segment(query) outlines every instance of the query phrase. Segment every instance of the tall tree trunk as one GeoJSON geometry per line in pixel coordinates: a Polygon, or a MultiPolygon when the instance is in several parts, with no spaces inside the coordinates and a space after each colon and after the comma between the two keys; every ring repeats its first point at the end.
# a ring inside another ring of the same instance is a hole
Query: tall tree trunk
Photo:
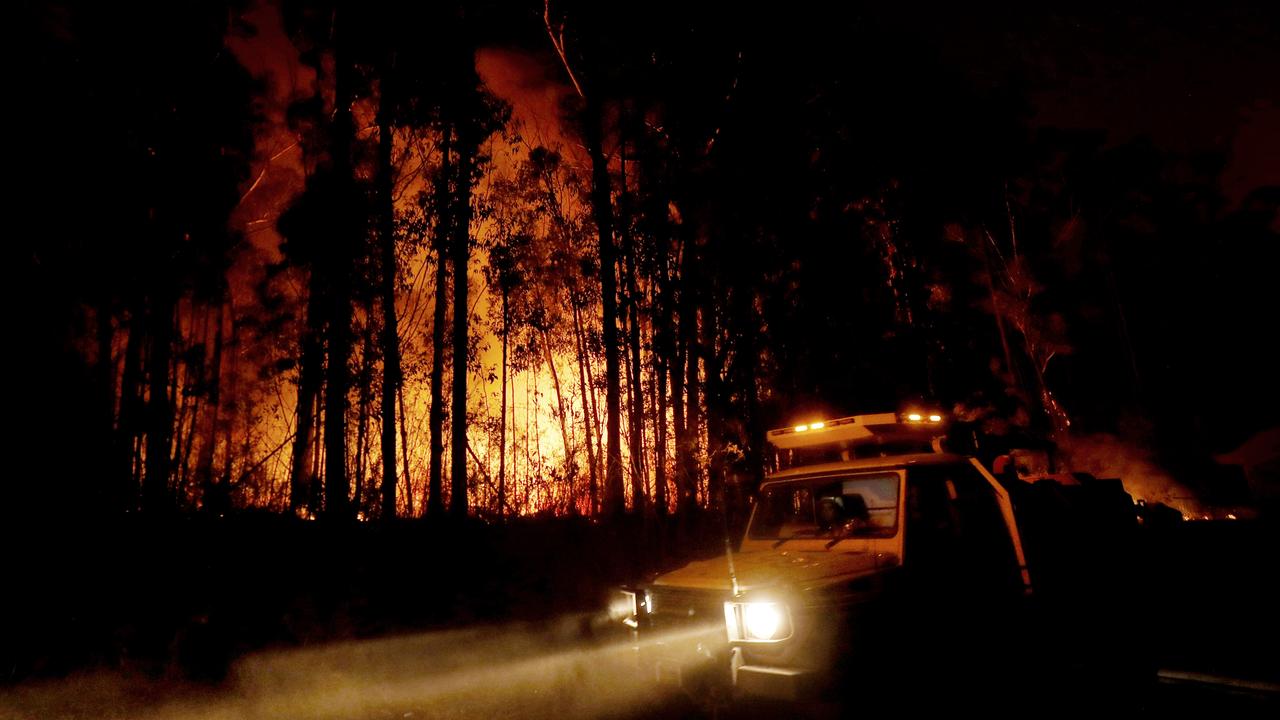
{"type": "Polygon", "coordinates": [[[654,400],[653,404],[656,409],[655,438],[655,465],[654,470],[655,480],[654,499],[657,512],[660,516],[666,515],[668,508],[666,470],[667,442],[667,375],[669,355],[670,323],[669,305],[665,300],[667,280],[665,269],[659,271],[663,289],[655,301],[659,321],[651,324],[651,356],[653,364],[654,400]]]}
{"type": "Polygon", "coordinates": [[[683,484],[680,501],[683,511],[692,511],[696,505],[699,474],[697,462],[697,439],[700,422],[698,382],[698,362],[699,358],[697,316],[696,270],[694,262],[695,240],[692,234],[688,234],[682,247],[681,268],[681,291],[679,297],[679,330],[684,350],[684,388],[686,395],[684,410],[684,432],[680,442],[683,464],[681,475],[683,484]]]}
{"type": "MultiPolygon", "coordinates": [[[[231,307],[230,336],[231,361],[228,374],[227,396],[233,399],[237,397],[239,381],[239,327],[234,314],[234,306],[231,307]]],[[[234,457],[233,434],[235,419],[233,414],[223,425],[224,466],[222,471],[220,485],[223,493],[229,497],[234,457]]]]}
{"type": "Polygon", "coordinates": [[[184,315],[180,299],[175,308],[175,336],[172,341],[177,349],[172,361],[168,390],[170,407],[172,413],[170,447],[170,480],[166,487],[167,496],[172,498],[176,508],[181,495],[180,490],[183,484],[183,456],[185,452],[185,430],[192,408],[193,395],[181,390],[194,387],[199,378],[193,379],[192,365],[184,360],[187,352],[193,346],[195,303],[190,304],[190,320],[185,331],[180,318],[184,315]]]}
{"type": "Polygon", "coordinates": [[[651,358],[653,370],[649,379],[651,407],[655,409],[656,416],[654,426],[654,488],[653,492],[655,509],[659,516],[665,515],[667,511],[666,476],[666,459],[667,405],[665,392],[666,378],[665,363],[654,354],[651,358]]]}
{"type": "MultiPolygon", "coordinates": [[[[513,436],[511,446],[512,444],[512,470],[511,489],[512,493],[518,492],[519,485],[518,480],[520,476],[518,470],[521,454],[516,451],[516,443],[518,437],[513,436]]],[[[512,395],[509,408],[510,416],[510,426],[514,432],[518,422],[517,405],[515,397],[515,383],[516,379],[519,375],[518,371],[511,379],[511,391],[512,395]]],[[[525,470],[527,476],[527,463],[526,461],[525,470]]]]}
{"type": "MultiPolygon", "coordinates": [[[[763,427],[759,406],[758,369],[759,353],[755,343],[758,336],[759,322],[755,312],[753,291],[740,290],[731,298],[731,305],[734,309],[734,326],[728,329],[730,335],[736,339],[736,382],[738,391],[743,397],[742,419],[745,436],[745,466],[755,472],[765,467],[765,434],[767,429],[763,427]]],[[[740,512],[746,508],[740,505],[732,509],[740,512]]],[[[754,495],[755,487],[743,489],[754,495]]],[[[743,500],[744,496],[740,494],[738,500],[743,500]]]]}
{"type": "Polygon", "coordinates": [[[706,444],[708,459],[707,492],[707,505],[718,508],[722,500],[725,469],[724,456],[725,443],[723,421],[724,417],[722,371],[722,359],[718,341],[718,326],[716,313],[711,297],[721,297],[714,293],[706,293],[702,307],[702,340],[704,376],[704,393],[706,409],[706,444]]]}
{"type": "MultiPolygon", "coordinates": [[[[634,397],[636,390],[631,365],[629,359],[629,347],[625,344],[622,350],[622,375],[621,380],[625,387],[625,391],[620,401],[626,411],[627,422],[626,431],[626,445],[628,454],[624,476],[624,492],[627,488],[625,480],[629,477],[632,492],[631,499],[633,504],[638,496],[643,500],[643,491],[638,495],[634,493],[636,480],[642,476],[635,471],[636,465],[633,447],[634,436],[631,431],[633,417],[634,397]]],[[[627,301],[624,294],[623,299],[623,311],[620,315],[620,336],[624,344],[629,336],[630,322],[625,308],[627,301]]]]}
{"type": "Polygon", "coordinates": [[[153,294],[150,321],[150,344],[147,363],[148,369],[147,430],[143,499],[143,508],[150,513],[169,509],[168,485],[170,470],[171,437],[173,417],[169,393],[174,315],[174,302],[168,290],[162,289],[153,294]]]}
{"type": "Polygon", "coordinates": [[[372,384],[374,340],[372,324],[373,304],[371,300],[364,306],[366,319],[362,341],[361,363],[357,381],[357,422],[353,506],[356,511],[362,510],[365,506],[364,500],[366,481],[368,475],[367,464],[370,443],[368,439],[369,407],[372,401],[372,384]]]}
{"type": "MultiPolygon", "coordinates": [[[[323,464],[325,455],[324,444],[319,440],[323,437],[324,427],[324,413],[321,399],[317,397],[317,411],[314,418],[313,435],[318,440],[312,443],[309,476],[311,480],[308,490],[308,510],[311,518],[318,518],[323,511],[323,464]]],[[[227,476],[230,477],[230,446],[228,456],[227,476]]]]}
{"type": "Polygon", "coordinates": [[[633,510],[638,514],[644,511],[646,502],[645,487],[646,472],[644,438],[644,394],[642,384],[642,377],[640,321],[638,307],[638,291],[635,279],[635,269],[633,260],[627,263],[630,302],[628,326],[630,359],[629,386],[633,391],[628,394],[631,401],[629,409],[629,445],[631,456],[633,510]]]}
{"type": "Polygon", "coordinates": [[[524,425],[525,435],[524,452],[526,463],[526,474],[521,505],[525,509],[529,509],[533,472],[536,467],[540,470],[539,464],[535,462],[533,454],[530,448],[530,440],[536,441],[537,437],[535,432],[531,428],[536,426],[536,409],[534,403],[534,385],[530,380],[535,376],[531,369],[526,373],[525,392],[525,412],[524,425]]]}
{"type": "Polygon", "coordinates": [[[333,293],[341,298],[332,301],[328,340],[327,381],[325,391],[324,440],[325,447],[324,480],[324,515],[333,520],[344,519],[349,515],[350,490],[347,472],[347,426],[348,392],[350,381],[348,365],[350,356],[350,328],[350,311],[346,287],[333,293]]]}
{"type": "Polygon", "coordinates": [[[644,511],[645,502],[644,421],[644,389],[641,385],[640,344],[640,291],[636,281],[635,243],[631,239],[631,232],[622,232],[626,255],[627,291],[627,310],[630,315],[627,319],[627,349],[631,355],[631,365],[628,369],[627,394],[631,401],[627,417],[628,440],[627,445],[631,451],[631,491],[632,509],[638,514],[644,511]]]}
{"type": "Polygon", "coordinates": [[[401,457],[405,487],[406,517],[415,517],[415,503],[410,472],[408,452],[408,433],[406,421],[407,417],[405,410],[403,384],[397,388],[397,397],[399,405],[399,422],[401,446],[403,450],[401,457]]]}
{"type": "Polygon", "coordinates": [[[114,463],[116,439],[116,419],[117,373],[114,352],[115,329],[113,323],[109,300],[104,299],[98,303],[95,320],[97,349],[97,363],[95,369],[99,394],[97,401],[99,416],[97,456],[106,459],[108,468],[103,496],[109,509],[118,511],[126,508],[121,488],[116,485],[117,480],[114,463]]]}
{"type": "Polygon", "coordinates": [[[583,413],[588,435],[586,442],[588,455],[590,484],[589,489],[589,513],[594,516],[599,512],[599,480],[596,444],[598,437],[598,427],[595,421],[595,411],[590,402],[595,395],[589,372],[588,348],[577,301],[571,298],[572,312],[580,380],[583,413]]]}
{"type": "Polygon", "coordinates": [[[504,282],[501,294],[502,330],[501,365],[501,381],[502,385],[500,411],[499,479],[498,488],[498,516],[500,521],[505,520],[506,500],[506,455],[507,429],[506,408],[508,393],[507,383],[508,379],[509,319],[509,292],[504,282]]]}
{"type": "Polygon", "coordinates": [[[395,301],[395,284],[397,269],[394,225],[393,168],[392,164],[394,139],[391,117],[392,110],[390,96],[393,70],[388,58],[381,77],[382,93],[378,118],[379,136],[377,192],[379,200],[379,238],[381,246],[381,291],[383,326],[382,333],[383,376],[381,406],[381,438],[382,472],[381,485],[382,519],[394,519],[396,512],[396,398],[401,376],[401,369],[395,301]]]}
{"type": "Polygon", "coordinates": [[[994,284],[993,272],[988,249],[979,236],[978,243],[984,265],[986,283],[992,308],[992,312],[1001,342],[1005,363],[1006,371],[1015,382],[1020,390],[1022,390],[1021,383],[1017,376],[1018,371],[1012,360],[1012,355],[1004,320],[1004,311],[1000,306],[997,293],[994,284]]]}
{"type": "Polygon", "coordinates": [[[209,379],[209,407],[200,452],[197,457],[195,474],[197,483],[201,486],[206,494],[212,492],[214,455],[217,442],[217,433],[221,410],[221,379],[223,348],[223,327],[225,323],[225,312],[227,299],[223,297],[219,301],[214,330],[214,346],[209,379]]]}
{"type": "Polygon", "coordinates": [[[347,52],[347,18],[339,14],[334,21],[335,104],[331,143],[331,162],[337,196],[334,200],[334,234],[327,252],[329,293],[328,356],[325,404],[325,516],[335,520],[346,519],[350,512],[349,484],[347,472],[347,417],[351,339],[351,295],[352,269],[359,232],[355,217],[351,145],[354,133],[351,107],[354,101],[354,66],[347,52]]]}
{"type": "Polygon", "coordinates": [[[620,364],[617,321],[616,254],[613,236],[614,224],[610,183],[607,162],[603,149],[604,109],[597,92],[588,93],[585,121],[585,137],[592,167],[591,205],[598,232],[598,239],[602,304],[602,337],[606,361],[606,424],[605,513],[611,516],[620,515],[624,509],[624,495],[620,435],[620,364]]]}
{"type": "MultiPolygon", "coordinates": [[[[191,473],[190,459],[200,424],[202,406],[200,399],[207,384],[206,376],[207,372],[205,360],[210,322],[212,313],[206,308],[203,314],[200,338],[201,356],[193,370],[190,363],[184,362],[184,378],[182,384],[184,409],[179,417],[189,417],[189,421],[185,421],[186,431],[183,438],[184,421],[180,420],[176,426],[178,430],[178,445],[175,449],[174,455],[177,466],[177,479],[174,497],[185,498],[191,473]],[[187,397],[191,397],[188,410],[187,397]]],[[[195,310],[193,301],[191,311],[190,333],[195,336],[195,310]]],[[[188,341],[186,348],[195,347],[194,336],[188,341]]]]}
{"type": "Polygon", "coordinates": [[[552,378],[557,402],[557,417],[564,447],[566,466],[566,480],[571,488],[577,475],[576,464],[576,453],[569,433],[566,407],[558,374],[551,351],[548,332],[543,327],[541,331],[544,359],[552,378]]]}
{"type": "Polygon", "coordinates": [[[305,322],[303,330],[296,403],[296,431],[291,453],[290,474],[290,510],[296,513],[311,504],[311,488],[314,477],[311,466],[314,453],[315,434],[314,429],[324,371],[323,322],[323,294],[319,272],[313,268],[310,278],[305,322]]]}
{"type": "Polygon", "coordinates": [[[452,408],[450,421],[451,455],[451,479],[450,512],[456,518],[466,517],[468,508],[467,481],[467,405],[469,324],[468,279],[471,209],[471,191],[476,149],[473,111],[467,111],[459,135],[454,207],[453,240],[451,250],[453,265],[453,311],[452,408]]]}
{"type": "Polygon", "coordinates": [[[671,398],[675,447],[674,483],[676,492],[676,511],[681,513],[688,509],[687,493],[688,483],[688,468],[691,463],[689,456],[690,450],[687,440],[686,431],[684,383],[685,379],[684,364],[687,353],[684,347],[684,340],[681,332],[671,338],[671,355],[672,359],[669,369],[671,388],[671,398]]]}
{"type": "MultiPolygon", "coordinates": [[[[605,444],[605,433],[599,406],[599,397],[596,391],[598,384],[593,366],[592,355],[589,351],[585,356],[587,379],[591,391],[589,396],[592,412],[592,418],[595,428],[594,440],[595,444],[595,453],[597,465],[596,472],[599,482],[597,497],[598,502],[597,512],[603,512],[606,449],[605,444]]],[[[585,335],[584,343],[588,341],[585,335]]]]}
{"type": "Polygon", "coordinates": [[[638,515],[643,514],[646,502],[645,485],[646,477],[644,439],[644,395],[642,383],[641,335],[639,305],[641,296],[638,287],[636,245],[628,222],[629,196],[626,171],[627,167],[626,141],[620,143],[621,188],[620,205],[623,216],[619,224],[626,278],[628,347],[630,355],[630,365],[628,370],[629,430],[630,469],[632,478],[633,511],[638,515]]]}
{"type": "Polygon", "coordinates": [[[120,391],[120,408],[116,434],[118,465],[116,469],[118,490],[123,509],[137,510],[139,502],[139,489],[135,467],[135,449],[144,413],[142,356],[146,330],[146,316],[143,304],[140,300],[134,302],[130,308],[124,361],[120,391]]]}
{"type": "Polygon", "coordinates": [[[452,225],[451,194],[452,158],[452,126],[447,122],[442,122],[441,161],[435,184],[436,235],[435,242],[437,259],[432,334],[431,404],[429,419],[430,441],[428,515],[436,517],[444,512],[442,481],[444,398],[443,384],[445,345],[444,339],[446,318],[448,275],[448,248],[452,225]]]}
{"type": "MultiPolygon", "coordinates": [[[[687,488],[686,509],[691,510],[696,507],[701,481],[701,474],[698,462],[698,453],[699,449],[698,434],[701,423],[701,414],[698,371],[700,350],[695,336],[686,340],[686,369],[685,390],[687,396],[685,410],[685,424],[686,436],[685,443],[689,449],[684,458],[686,462],[685,473],[687,488]]],[[[692,312],[696,317],[696,309],[692,312]]]]}

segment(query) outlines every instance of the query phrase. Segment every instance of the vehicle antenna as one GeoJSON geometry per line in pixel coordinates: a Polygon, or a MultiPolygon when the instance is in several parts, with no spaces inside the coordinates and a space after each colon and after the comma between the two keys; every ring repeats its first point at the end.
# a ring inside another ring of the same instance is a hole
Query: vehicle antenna
{"type": "Polygon", "coordinates": [[[722,482],[720,496],[722,527],[723,537],[731,586],[734,597],[741,597],[741,591],[736,574],[731,541],[728,518],[729,508],[724,484],[722,482]]]}

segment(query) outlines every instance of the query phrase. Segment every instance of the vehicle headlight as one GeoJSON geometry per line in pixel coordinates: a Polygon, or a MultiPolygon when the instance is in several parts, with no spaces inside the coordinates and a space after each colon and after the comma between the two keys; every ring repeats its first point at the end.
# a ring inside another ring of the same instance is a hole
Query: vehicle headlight
{"type": "Polygon", "coordinates": [[[634,624],[637,613],[637,596],[633,590],[618,588],[614,593],[609,605],[609,612],[612,620],[621,621],[630,625],[634,624]]]}
{"type": "Polygon", "coordinates": [[[614,590],[609,603],[609,615],[611,620],[620,621],[625,625],[633,629],[639,628],[639,617],[654,613],[652,595],[648,590],[628,587],[622,587],[614,590]]]}
{"type": "Polygon", "coordinates": [[[743,613],[744,628],[748,638],[771,640],[775,638],[782,623],[782,615],[778,606],[773,603],[749,603],[744,606],[743,613]]]}
{"type": "Polygon", "coordinates": [[[787,639],[791,634],[790,620],[787,608],[784,604],[776,602],[727,602],[725,606],[726,622],[730,640],[753,642],[776,642],[787,639]]]}

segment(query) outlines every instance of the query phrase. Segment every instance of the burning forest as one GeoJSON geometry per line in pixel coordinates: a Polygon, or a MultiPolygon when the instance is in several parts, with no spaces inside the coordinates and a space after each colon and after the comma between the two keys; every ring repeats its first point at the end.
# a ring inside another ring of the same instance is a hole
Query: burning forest
{"type": "MultiPolygon", "coordinates": [[[[950,10],[804,7],[767,19],[727,5],[449,2],[421,4],[242,0],[175,4],[24,3],[15,106],[31,114],[18,153],[14,270],[16,430],[3,507],[15,542],[36,546],[13,580],[48,587],[15,604],[6,627],[32,612],[46,620],[12,636],[11,684],[104,667],[165,678],[203,665],[174,659],[188,648],[255,693],[255,705],[179,703],[175,716],[277,712],[262,678],[325,655],[288,655],[315,639],[367,656],[340,711],[364,717],[379,672],[412,654],[450,657],[448,635],[366,639],[485,623],[485,645],[521,647],[509,668],[533,685],[538,646],[555,645],[564,671],[581,675],[621,651],[598,645],[600,591],[737,543],[768,475],[786,466],[767,431],[860,413],[937,412],[968,453],[1017,477],[1073,486],[1116,477],[1147,527],[1165,517],[1240,521],[1225,541],[1208,529],[1196,558],[1243,538],[1267,538],[1279,495],[1272,438],[1280,392],[1270,346],[1280,231],[1280,97],[1264,79],[1280,69],[1276,19],[1246,3],[1227,3],[1204,25],[1190,13],[1076,10],[1059,16],[1011,6],[991,17],[950,10]],[[125,576],[133,589],[82,612],[70,597],[38,607],[76,581],[51,580],[58,557],[100,589],[125,576]],[[435,579],[401,578],[394,566],[453,538],[463,544],[435,579]],[[334,560],[348,573],[309,588],[273,575],[266,547],[306,577],[326,577],[334,560]],[[88,633],[45,645],[41,631],[66,615],[88,633]],[[530,607],[573,620],[550,635],[509,622],[540,618],[530,607]],[[258,583],[270,599],[257,615],[230,598],[258,583]],[[181,568],[171,589],[144,568],[181,568]],[[431,585],[481,587],[435,598],[431,585]],[[132,568],[133,547],[156,554],[132,568]]],[[[477,654],[451,671],[467,692],[499,685],[505,667],[477,654]]],[[[0,698],[20,715],[65,693],[55,686],[0,698]]],[[[590,678],[640,703],[644,690],[622,674],[590,678]]],[[[569,714],[618,713],[596,686],[569,714]]],[[[400,678],[403,703],[437,704],[400,678]]],[[[140,709],[86,680],[127,715],[140,709]]],[[[312,699],[304,716],[337,712],[312,699]]]]}

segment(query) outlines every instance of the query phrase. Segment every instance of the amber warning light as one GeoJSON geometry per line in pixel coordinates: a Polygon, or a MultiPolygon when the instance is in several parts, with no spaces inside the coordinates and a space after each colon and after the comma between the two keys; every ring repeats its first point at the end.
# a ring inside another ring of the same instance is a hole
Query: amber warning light
{"type": "Polygon", "coordinates": [[[803,423],[768,431],[767,436],[769,443],[780,449],[811,447],[836,443],[850,443],[855,444],[877,441],[885,441],[897,436],[915,439],[942,435],[945,427],[945,417],[939,412],[911,411],[904,413],[885,413],[858,415],[803,423]]]}

